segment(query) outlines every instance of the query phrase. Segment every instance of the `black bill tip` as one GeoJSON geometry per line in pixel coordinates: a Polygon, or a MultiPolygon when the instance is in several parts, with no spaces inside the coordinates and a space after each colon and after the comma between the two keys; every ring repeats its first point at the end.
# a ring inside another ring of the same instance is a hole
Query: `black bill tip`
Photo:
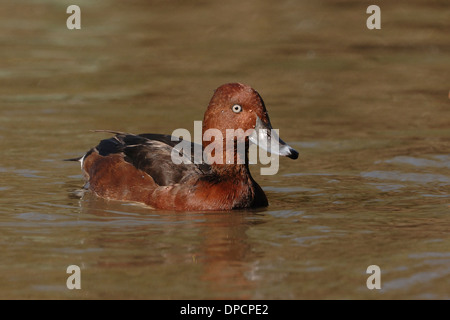
{"type": "Polygon", "coordinates": [[[289,154],[285,155],[289,158],[292,159],[297,159],[299,155],[299,154],[295,149],[289,148],[289,154]]]}

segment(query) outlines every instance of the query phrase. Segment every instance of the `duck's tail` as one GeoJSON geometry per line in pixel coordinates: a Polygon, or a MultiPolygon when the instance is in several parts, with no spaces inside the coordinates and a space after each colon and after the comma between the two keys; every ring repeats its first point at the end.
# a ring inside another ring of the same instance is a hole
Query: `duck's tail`
{"type": "Polygon", "coordinates": [[[64,159],[61,161],[79,161],[84,157],[82,156],[80,157],[74,158],[64,159]]]}

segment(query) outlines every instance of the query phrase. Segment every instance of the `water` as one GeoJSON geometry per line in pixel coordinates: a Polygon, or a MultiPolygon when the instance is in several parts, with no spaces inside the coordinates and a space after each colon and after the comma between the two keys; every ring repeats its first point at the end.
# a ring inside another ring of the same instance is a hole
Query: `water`
{"type": "Polygon", "coordinates": [[[355,2],[318,1],[238,2],[155,2],[137,1],[77,1],[82,10],[82,29],[70,31],[65,26],[67,4],[56,1],[22,1],[20,5],[2,2],[0,38],[4,49],[0,51],[0,253],[0,298],[71,298],[221,299],[449,299],[450,250],[449,153],[449,14],[447,1],[400,1],[382,4],[382,30],[370,31],[365,27],[366,5],[355,2]],[[177,128],[193,129],[193,120],[201,120],[213,89],[232,80],[248,83],[262,94],[275,128],[279,128],[281,137],[300,152],[299,160],[281,159],[277,176],[259,176],[258,165],[251,169],[271,202],[268,208],[228,213],[154,211],[139,205],[99,199],[81,191],[83,183],[79,164],[60,160],[81,155],[108,134],[89,132],[97,128],[140,133],[170,133],[177,128]],[[66,289],[67,267],[74,264],[81,268],[81,290],[66,289]],[[380,266],[382,290],[368,290],[366,285],[368,265],[380,266]]]}

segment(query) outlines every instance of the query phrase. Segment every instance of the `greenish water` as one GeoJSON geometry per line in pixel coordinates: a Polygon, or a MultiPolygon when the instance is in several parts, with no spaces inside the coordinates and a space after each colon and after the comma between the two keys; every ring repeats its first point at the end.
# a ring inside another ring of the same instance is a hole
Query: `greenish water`
{"type": "Polygon", "coordinates": [[[353,1],[232,1],[228,3],[200,1],[81,1],[82,30],[67,30],[66,25],[68,1],[29,1],[2,3],[0,13],[0,222],[0,298],[76,299],[80,298],[215,299],[449,299],[450,251],[450,113],[449,86],[450,46],[448,40],[450,21],[447,1],[402,1],[381,4],[382,30],[366,29],[366,4],[353,1]],[[140,133],[170,133],[177,128],[193,129],[193,121],[201,119],[214,89],[225,82],[244,82],[258,90],[264,99],[274,127],[280,129],[280,136],[300,153],[299,160],[281,159],[278,175],[261,176],[256,165],[251,172],[266,192],[270,203],[269,208],[223,213],[155,211],[135,204],[102,200],[81,191],[83,181],[78,163],[64,162],[60,160],[81,155],[108,134],[89,132],[95,128],[140,133]],[[81,268],[81,290],[67,290],[67,267],[74,264],[81,268]],[[377,264],[381,270],[381,290],[368,290],[366,268],[377,264]]]}

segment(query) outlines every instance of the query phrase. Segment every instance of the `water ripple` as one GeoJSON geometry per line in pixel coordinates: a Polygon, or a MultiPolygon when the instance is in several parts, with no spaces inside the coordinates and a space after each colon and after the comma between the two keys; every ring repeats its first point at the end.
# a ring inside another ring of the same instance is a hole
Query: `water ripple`
{"type": "Polygon", "coordinates": [[[447,184],[450,184],[450,177],[443,175],[438,174],[418,173],[404,173],[397,171],[372,171],[368,172],[361,172],[361,176],[365,178],[371,178],[385,180],[407,181],[411,182],[424,183],[439,182],[447,184]]]}
{"type": "Polygon", "coordinates": [[[428,159],[411,157],[407,156],[398,156],[388,160],[384,160],[383,163],[406,164],[411,165],[419,167],[427,167],[446,168],[450,168],[450,156],[446,155],[441,155],[433,157],[438,160],[432,160],[428,159]]]}

